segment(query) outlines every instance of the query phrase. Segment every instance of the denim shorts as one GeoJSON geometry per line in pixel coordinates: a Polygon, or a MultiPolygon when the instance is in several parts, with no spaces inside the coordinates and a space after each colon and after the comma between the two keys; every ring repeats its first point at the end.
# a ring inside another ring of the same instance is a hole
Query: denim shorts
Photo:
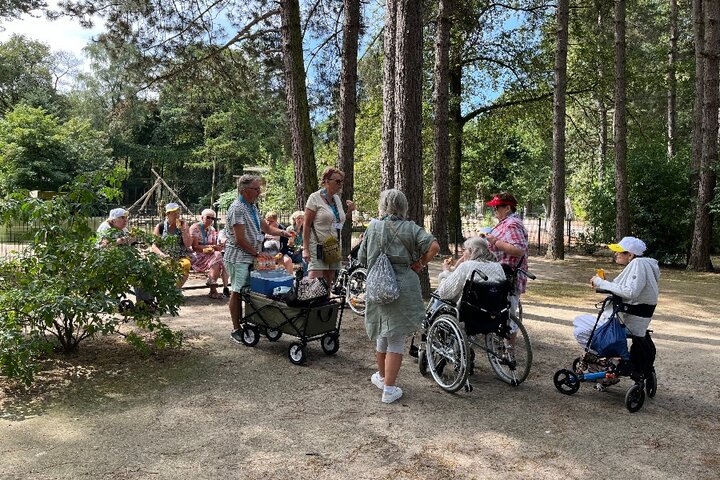
{"type": "Polygon", "coordinates": [[[243,287],[249,286],[250,282],[250,263],[233,263],[225,262],[225,267],[229,277],[232,291],[239,293],[243,287]]]}

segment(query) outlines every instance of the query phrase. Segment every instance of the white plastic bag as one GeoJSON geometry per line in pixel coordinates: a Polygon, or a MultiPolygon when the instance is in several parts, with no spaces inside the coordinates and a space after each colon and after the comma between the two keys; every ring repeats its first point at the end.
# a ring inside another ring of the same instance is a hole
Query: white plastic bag
{"type": "MultiPolygon", "coordinates": [[[[383,248],[381,246],[381,252],[373,265],[370,269],[366,281],[366,302],[369,303],[383,305],[391,303],[398,299],[400,295],[400,291],[392,265],[383,248]]],[[[384,221],[381,239],[384,236],[384,221]]]]}

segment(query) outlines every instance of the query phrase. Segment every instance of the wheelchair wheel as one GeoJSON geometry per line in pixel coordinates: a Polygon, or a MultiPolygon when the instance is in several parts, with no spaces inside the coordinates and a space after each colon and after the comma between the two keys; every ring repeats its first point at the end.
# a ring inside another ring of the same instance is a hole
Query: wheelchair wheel
{"type": "Polygon", "coordinates": [[[628,411],[632,413],[636,412],[641,409],[644,403],[645,397],[645,392],[642,383],[636,383],[627,390],[625,397],[625,404],[628,411]]]}
{"type": "Polygon", "coordinates": [[[648,398],[654,398],[656,394],[657,390],[657,378],[656,373],[654,367],[653,367],[645,380],[645,387],[648,398]]]}
{"type": "Polygon", "coordinates": [[[515,335],[514,345],[511,345],[511,341],[502,337],[496,333],[487,334],[485,338],[485,346],[487,357],[494,372],[498,378],[512,386],[517,386],[523,382],[528,376],[530,371],[533,355],[530,340],[527,331],[522,323],[516,322],[518,329],[515,335]]]}
{"type": "Polygon", "coordinates": [[[425,349],[420,349],[418,352],[418,364],[419,370],[422,376],[426,376],[428,373],[428,364],[427,357],[425,349]]]}
{"type": "Polygon", "coordinates": [[[367,272],[365,268],[357,268],[348,275],[345,290],[347,303],[353,312],[364,317],[365,311],[365,283],[367,275],[367,272]]]}
{"type": "Polygon", "coordinates": [[[463,388],[467,378],[468,368],[468,360],[467,343],[464,332],[458,324],[453,316],[444,314],[436,318],[427,331],[426,348],[426,353],[428,368],[437,384],[447,392],[455,392],[463,388]]]}
{"type": "Polygon", "coordinates": [[[553,378],[554,385],[559,392],[567,395],[571,395],[577,392],[580,387],[580,382],[576,374],[566,369],[561,369],[556,372],[553,378]]]}

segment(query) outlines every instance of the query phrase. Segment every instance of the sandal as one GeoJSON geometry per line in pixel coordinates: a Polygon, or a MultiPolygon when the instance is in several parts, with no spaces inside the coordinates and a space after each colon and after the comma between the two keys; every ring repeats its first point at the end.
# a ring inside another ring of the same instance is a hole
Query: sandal
{"type": "Polygon", "coordinates": [[[228,297],[230,297],[231,293],[229,288],[226,285],[223,289],[223,296],[228,297]]]}
{"type": "Polygon", "coordinates": [[[222,294],[218,292],[213,292],[215,293],[210,293],[209,296],[212,299],[222,299],[224,298],[222,294]]]}

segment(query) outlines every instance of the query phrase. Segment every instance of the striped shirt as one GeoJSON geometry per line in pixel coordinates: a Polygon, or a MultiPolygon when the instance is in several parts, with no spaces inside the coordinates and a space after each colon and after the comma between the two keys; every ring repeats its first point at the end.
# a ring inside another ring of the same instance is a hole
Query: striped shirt
{"type": "Polygon", "coordinates": [[[224,257],[225,262],[232,263],[252,263],[255,257],[242,249],[237,245],[233,225],[240,224],[244,226],[244,233],[245,239],[249,244],[254,246],[258,253],[261,249],[262,241],[258,239],[261,233],[260,224],[261,217],[259,210],[255,204],[247,204],[240,195],[231,205],[228,210],[226,224],[224,229],[227,240],[224,257]]]}

